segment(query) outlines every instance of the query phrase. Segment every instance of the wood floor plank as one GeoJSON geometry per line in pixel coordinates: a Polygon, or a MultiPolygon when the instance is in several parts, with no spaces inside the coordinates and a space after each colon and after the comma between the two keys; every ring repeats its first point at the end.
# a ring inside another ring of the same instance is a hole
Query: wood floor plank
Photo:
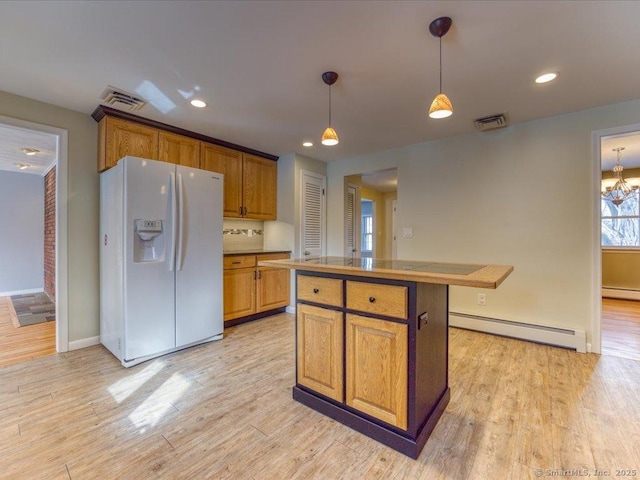
{"type": "Polygon", "coordinates": [[[509,478],[535,478],[536,469],[555,470],[563,468],[640,469],[640,362],[624,358],[587,354],[457,329],[450,329],[450,403],[417,461],[410,459],[292,400],[291,388],[295,381],[293,316],[284,314],[227,329],[224,339],[125,369],[101,346],[41,358],[0,368],[0,478],[19,479],[192,479],[370,479],[453,480],[509,478]]]}

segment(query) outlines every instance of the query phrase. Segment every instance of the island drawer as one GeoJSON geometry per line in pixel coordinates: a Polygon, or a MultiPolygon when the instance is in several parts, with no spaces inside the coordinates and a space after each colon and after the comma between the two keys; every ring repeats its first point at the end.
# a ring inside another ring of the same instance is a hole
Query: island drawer
{"type": "Polygon", "coordinates": [[[223,268],[226,269],[251,268],[256,266],[256,255],[235,255],[233,256],[225,256],[223,259],[223,268]]]}
{"type": "Polygon", "coordinates": [[[338,307],[342,307],[342,300],[343,296],[342,289],[342,280],[338,279],[326,278],[303,275],[297,275],[297,299],[301,300],[338,307]]]}
{"type": "Polygon", "coordinates": [[[399,286],[351,281],[347,281],[347,308],[353,310],[385,316],[406,319],[408,315],[408,288],[403,286],[399,286]]]}

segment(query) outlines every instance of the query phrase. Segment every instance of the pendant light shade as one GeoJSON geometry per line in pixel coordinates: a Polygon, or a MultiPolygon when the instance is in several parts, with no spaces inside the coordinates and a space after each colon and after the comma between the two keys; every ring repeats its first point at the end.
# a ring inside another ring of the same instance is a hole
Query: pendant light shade
{"type": "Polygon", "coordinates": [[[436,96],[431,105],[429,112],[429,117],[438,119],[439,118],[445,118],[450,116],[453,112],[453,108],[450,101],[446,95],[441,93],[436,96]]]}
{"type": "Polygon", "coordinates": [[[440,51],[439,86],[440,86],[439,93],[433,101],[429,110],[429,117],[437,119],[449,117],[453,112],[453,108],[451,102],[446,95],[442,93],[442,38],[449,30],[452,24],[452,21],[450,17],[439,17],[429,24],[429,30],[432,35],[439,38],[440,42],[439,51],[440,51]]]}
{"type": "Polygon", "coordinates": [[[337,134],[333,128],[329,126],[325,130],[322,136],[321,142],[322,144],[327,146],[331,146],[335,145],[339,143],[339,140],[337,134]]]}
{"type": "Polygon", "coordinates": [[[337,134],[331,124],[331,86],[336,82],[338,78],[338,73],[330,71],[322,74],[322,79],[325,84],[329,85],[329,124],[322,135],[321,142],[323,145],[330,146],[336,145],[340,142],[337,134]]]}

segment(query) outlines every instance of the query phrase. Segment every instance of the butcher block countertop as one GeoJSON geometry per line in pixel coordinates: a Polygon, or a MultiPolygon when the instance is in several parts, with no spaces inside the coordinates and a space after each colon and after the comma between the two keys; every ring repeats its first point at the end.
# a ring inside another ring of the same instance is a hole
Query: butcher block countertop
{"type": "Polygon", "coordinates": [[[260,266],[267,266],[287,268],[296,270],[389,279],[407,281],[493,289],[497,288],[514,269],[512,265],[493,265],[450,263],[403,260],[391,260],[367,258],[335,257],[301,258],[278,260],[267,260],[258,262],[260,266]]]}

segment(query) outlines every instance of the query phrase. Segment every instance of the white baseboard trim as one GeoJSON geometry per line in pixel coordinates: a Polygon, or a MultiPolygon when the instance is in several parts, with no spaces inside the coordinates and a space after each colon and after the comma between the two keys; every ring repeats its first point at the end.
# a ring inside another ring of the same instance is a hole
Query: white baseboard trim
{"type": "Polygon", "coordinates": [[[573,330],[562,328],[529,324],[511,321],[454,312],[449,312],[449,325],[455,327],[514,338],[540,343],[574,349],[582,354],[587,352],[586,336],[584,330],[573,330]]]}
{"type": "Polygon", "coordinates": [[[296,308],[291,306],[287,306],[285,310],[286,313],[295,314],[296,312],[296,308]]]}
{"type": "Polygon", "coordinates": [[[100,336],[93,336],[95,337],[90,337],[82,339],[69,342],[68,351],[76,350],[100,344],[100,336]]]}
{"type": "Polygon", "coordinates": [[[23,295],[28,294],[39,293],[44,292],[43,288],[35,288],[37,289],[16,290],[14,291],[0,292],[0,297],[6,297],[16,295],[23,295]]]}
{"type": "Polygon", "coordinates": [[[602,297],[621,299],[636,300],[640,300],[640,291],[636,290],[622,289],[612,288],[608,288],[602,287],[602,297]]]}

